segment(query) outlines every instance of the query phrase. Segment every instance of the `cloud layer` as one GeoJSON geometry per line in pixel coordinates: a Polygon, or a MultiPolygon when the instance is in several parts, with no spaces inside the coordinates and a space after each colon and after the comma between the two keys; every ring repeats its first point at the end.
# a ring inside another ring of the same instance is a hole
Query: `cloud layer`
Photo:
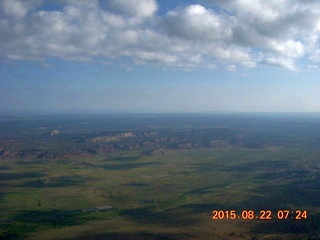
{"type": "Polygon", "coordinates": [[[56,8],[48,7],[42,0],[1,0],[0,5],[0,58],[14,60],[21,59],[34,60],[54,57],[61,59],[73,61],[85,61],[100,57],[108,59],[128,59],[134,63],[141,64],[153,64],[186,67],[209,67],[222,66],[233,71],[239,66],[253,67],[260,63],[277,66],[291,70],[296,70],[298,60],[305,59],[316,64],[320,61],[320,1],[316,0],[240,0],[236,1],[228,0],[208,0],[206,6],[195,4],[172,9],[163,15],[158,14],[159,3],[154,0],[112,0],[104,2],[96,0],[56,0],[56,8]]]}

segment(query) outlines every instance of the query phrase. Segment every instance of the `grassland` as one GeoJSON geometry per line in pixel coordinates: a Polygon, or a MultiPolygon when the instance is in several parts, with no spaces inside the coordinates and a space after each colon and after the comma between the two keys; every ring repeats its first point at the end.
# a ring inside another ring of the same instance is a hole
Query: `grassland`
{"type": "Polygon", "coordinates": [[[261,149],[257,150],[236,148],[229,149],[168,151],[162,156],[141,156],[136,152],[126,152],[67,161],[34,162],[30,160],[2,160],[0,175],[2,189],[1,202],[1,229],[3,238],[23,237],[29,239],[88,239],[96,237],[103,239],[107,236],[120,239],[132,238],[189,239],[235,239],[243,237],[247,239],[256,239],[267,234],[290,238],[293,233],[298,236],[311,237],[318,236],[319,228],[319,202],[320,192],[316,187],[320,178],[308,168],[310,163],[317,160],[317,152],[303,151],[295,149],[261,149]],[[211,220],[212,209],[235,209],[240,211],[244,209],[288,209],[306,209],[310,214],[307,220],[294,221],[290,220],[283,221],[277,230],[271,227],[273,222],[234,220],[211,220]],[[114,209],[101,212],[81,212],[80,209],[98,206],[110,204],[114,209]],[[300,163],[307,155],[310,160],[300,163]]]}

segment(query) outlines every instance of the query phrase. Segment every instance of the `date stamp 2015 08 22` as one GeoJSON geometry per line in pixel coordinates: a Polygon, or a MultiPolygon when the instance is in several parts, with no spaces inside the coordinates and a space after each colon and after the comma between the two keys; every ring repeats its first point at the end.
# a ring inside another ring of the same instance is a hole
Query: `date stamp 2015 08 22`
{"type": "Polygon", "coordinates": [[[268,210],[259,210],[261,211],[247,210],[238,211],[234,210],[213,210],[212,213],[213,214],[212,219],[214,220],[218,220],[229,219],[233,220],[237,219],[250,220],[256,219],[261,220],[270,220],[274,219],[283,220],[291,219],[296,220],[304,220],[308,218],[308,214],[306,210],[293,210],[295,211],[285,209],[283,210],[274,211],[268,210]]]}

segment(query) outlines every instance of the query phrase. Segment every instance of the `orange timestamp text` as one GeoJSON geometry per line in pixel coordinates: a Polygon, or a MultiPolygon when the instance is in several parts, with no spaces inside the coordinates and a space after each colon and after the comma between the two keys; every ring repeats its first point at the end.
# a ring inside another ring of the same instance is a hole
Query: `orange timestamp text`
{"type": "Polygon", "coordinates": [[[284,209],[286,210],[271,211],[273,210],[262,210],[258,211],[250,210],[244,210],[240,211],[232,210],[213,210],[212,213],[213,214],[212,219],[214,220],[218,220],[229,219],[233,220],[237,219],[250,220],[256,219],[261,220],[270,220],[274,219],[283,220],[291,219],[296,220],[304,220],[308,218],[308,214],[306,210],[293,210],[295,211],[284,209]]]}

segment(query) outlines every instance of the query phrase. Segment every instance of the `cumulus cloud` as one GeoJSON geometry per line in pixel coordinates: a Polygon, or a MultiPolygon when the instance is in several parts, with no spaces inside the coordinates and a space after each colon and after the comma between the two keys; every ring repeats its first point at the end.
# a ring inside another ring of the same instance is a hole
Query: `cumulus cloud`
{"type": "Polygon", "coordinates": [[[0,3],[0,12],[4,15],[8,17],[12,17],[18,19],[23,17],[31,10],[35,8],[40,5],[42,1],[40,0],[29,0],[25,1],[13,0],[2,0],[0,3]]]}
{"type": "Polygon", "coordinates": [[[316,63],[320,61],[320,1],[286,0],[240,0],[236,1],[228,0],[207,0],[211,4],[205,5],[193,4],[173,9],[162,15],[157,15],[158,3],[154,0],[111,0],[106,2],[81,0],[56,0],[60,8],[53,10],[39,7],[46,5],[45,1],[37,0],[1,0],[0,5],[0,57],[13,60],[22,59],[45,59],[49,57],[54,57],[72,61],[84,61],[99,57],[109,59],[125,57],[131,59],[133,63],[142,64],[146,63],[184,67],[208,67],[223,65],[229,70],[235,70],[240,66],[253,67],[260,63],[273,65],[292,70],[296,70],[298,61],[303,58],[316,63]]]}
{"type": "Polygon", "coordinates": [[[264,59],[262,63],[270,65],[272,65],[288,69],[289,70],[295,71],[297,70],[295,65],[293,59],[287,58],[280,58],[270,57],[265,59],[264,59]]]}
{"type": "Polygon", "coordinates": [[[108,7],[112,10],[122,14],[134,17],[149,17],[153,15],[157,10],[158,6],[155,0],[111,0],[106,3],[108,7]]]}
{"type": "MultiPolygon", "coordinates": [[[[7,58],[18,56],[21,58],[34,58],[57,57],[67,59],[84,59],[96,54],[101,50],[103,41],[107,34],[108,26],[103,23],[99,8],[92,4],[78,4],[64,6],[63,11],[37,11],[24,20],[7,22],[7,24],[0,24],[1,31],[7,31],[8,35],[3,35],[1,42],[1,46],[2,52],[7,52],[7,58]],[[9,39],[2,39],[9,35],[11,35],[9,39]],[[9,25],[14,28],[11,31],[9,25]]],[[[5,21],[0,22],[5,23],[5,21]]]]}
{"type": "Polygon", "coordinates": [[[320,10],[320,1],[290,0],[272,0],[268,1],[260,0],[241,0],[237,1],[225,0],[211,0],[211,2],[227,10],[238,21],[233,30],[233,41],[241,45],[246,46],[261,52],[264,57],[263,63],[272,63],[272,65],[277,65],[291,69],[295,69],[295,61],[307,54],[314,55],[316,47],[314,43],[319,36],[320,10]],[[268,57],[271,53],[272,58],[268,57]]]}
{"type": "Polygon", "coordinates": [[[173,11],[170,11],[164,18],[162,22],[165,29],[168,34],[174,37],[196,41],[226,40],[231,37],[232,32],[230,26],[222,16],[219,16],[213,12],[200,5],[191,5],[185,8],[173,11]]]}

